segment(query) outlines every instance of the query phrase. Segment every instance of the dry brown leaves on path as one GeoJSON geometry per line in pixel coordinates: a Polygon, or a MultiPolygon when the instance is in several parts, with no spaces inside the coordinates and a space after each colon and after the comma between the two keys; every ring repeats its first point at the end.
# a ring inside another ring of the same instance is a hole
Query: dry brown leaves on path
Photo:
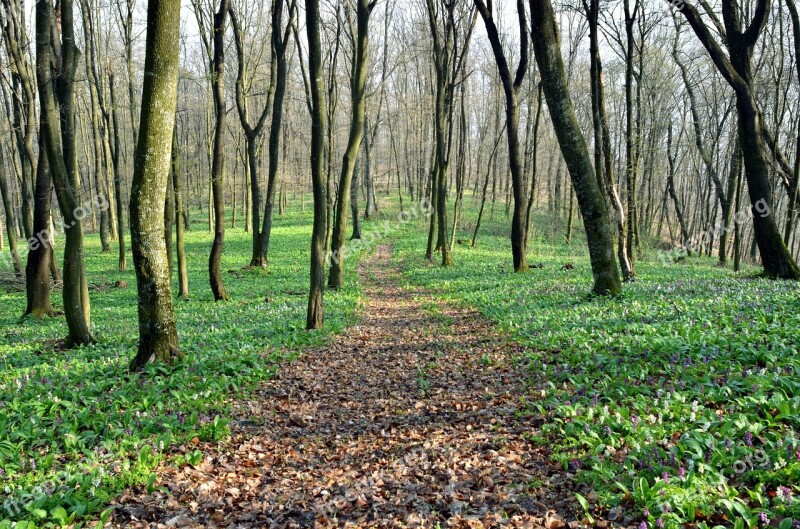
{"type": "Polygon", "coordinates": [[[538,432],[535,420],[517,413],[527,375],[524,367],[515,368],[510,358],[521,349],[503,337],[477,312],[436,301],[427,293],[399,286],[389,247],[382,246],[360,268],[366,299],[360,323],[327,347],[306,351],[297,361],[281,366],[279,373],[246,402],[239,402],[229,444],[204,446],[205,460],[197,467],[161,467],[158,480],[170,493],[147,494],[132,490],[117,501],[114,523],[120,527],[537,527],[560,529],[566,525],[556,511],[567,517],[570,480],[552,469],[542,448],[529,439],[538,432]]]}

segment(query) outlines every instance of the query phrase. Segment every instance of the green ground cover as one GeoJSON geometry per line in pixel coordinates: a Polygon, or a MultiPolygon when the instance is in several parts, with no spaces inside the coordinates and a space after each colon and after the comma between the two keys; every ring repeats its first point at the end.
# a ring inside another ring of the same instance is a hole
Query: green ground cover
{"type": "MultiPolygon", "coordinates": [[[[115,251],[102,255],[98,236],[88,236],[86,254],[96,346],[64,351],[56,343],[67,334],[63,317],[19,322],[25,306],[24,293],[0,292],[0,490],[0,528],[16,520],[30,521],[31,527],[64,524],[101,513],[108,501],[128,485],[152,483],[151,472],[170,452],[170,447],[192,439],[219,440],[226,436],[231,400],[245,394],[274,373],[276,362],[306,346],[322,343],[354,322],[360,294],[356,279],[354,258],[348,261],[346,290],[326,295],[326,332],[310,334],[304,330],[308,283],[308,262],[311,214],[295,212],[277,218],[272,239],[270,272],[241,270],[250,257],[250,236],[241,229],[228,230],[223,264],[224,280],[234,301],[214,304],[207,278],[207,260],[212,238],[203,223],[195,223],[186,238],[192,300],[176,302],[180,342],[187,359],[175,368],[151,367],[144,376],[127,372],[137,344],[136,287],[134,271],[118,272],[115,251]],[[119,279],[128,283],[127,290],[112,287],[119,279]]],[[[60,290],[52,292],[54,305],[61,306],[60,290]]]]}

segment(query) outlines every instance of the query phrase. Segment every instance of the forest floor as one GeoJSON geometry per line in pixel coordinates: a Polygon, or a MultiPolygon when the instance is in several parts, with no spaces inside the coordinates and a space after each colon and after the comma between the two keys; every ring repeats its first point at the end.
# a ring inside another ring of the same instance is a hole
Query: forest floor
{"type": "Polygon", "coordinates": [[[521,393],[531,375],[525,362],[517,362],[522,351],[478,312],[436,299],[427,291],[403,285],[389,246],[381,246],[359,266],[364,298],[359,323],[329,345],[308,350],[295,361],[282,364],[275,378],[264,383],[251,399],[237,403],[229,441],[222,444],[194,442],[177,450],[203,450],[203,460],[180,468],[165,464],[158,471],[157,488],[130,490],[116,501],[114,524],[121,527],[537,527],[561,529],[569,518],[575,491],[568,474],[555,470],[543,445],[532,441],[542,420],[518,413],[521,393]]]}

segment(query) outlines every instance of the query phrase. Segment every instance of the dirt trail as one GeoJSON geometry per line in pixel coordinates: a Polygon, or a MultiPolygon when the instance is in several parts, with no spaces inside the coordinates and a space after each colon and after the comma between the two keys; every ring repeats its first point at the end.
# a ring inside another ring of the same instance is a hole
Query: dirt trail
{"type": "Polygon", "coordinates": [[[435,301],[428,293],[399,287],[389,247],[383,245],[359,269],[366,297],[360,323],[327,347],[305,352],[297,361],[282,365],[277,377],[266,383],[253,399],[240,404],[230,443],[219,446],[201,446],[207,457],[199,467],[163,468],[158,480],[171,494],[132,492],[120,499],[115,516],[118,526],[185,527],[438,527],[540,527],[559,529],[564,525],[541,500],[549,503],[558,480],[540,447],[528,439],[538,431],[534,419],[516,414],[528,374],[509,360],[519,348],[502,337],[476,312],[435,301]]]}

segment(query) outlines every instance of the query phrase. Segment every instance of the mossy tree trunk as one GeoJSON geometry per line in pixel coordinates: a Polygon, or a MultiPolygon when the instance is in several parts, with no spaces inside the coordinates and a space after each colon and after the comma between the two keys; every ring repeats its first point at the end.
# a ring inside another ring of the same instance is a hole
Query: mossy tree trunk
{"type": "Polygon", "coordinates": [[[586,230],[594,281],[593,292],[598,295],[618,295],[621,291],[621,282],[614,253],[614,242],[606,202],[599,187],[585,139],[580,129],[569,92],[560,44],[555,14],[550,0],[530,0],[532,25],[531,31],[533,47],[542,80],[542,86],[556,134],[573,183],[586,230]]]}
{"type": "Polygon", "coordinates": [[[172,363],[181,357],[178,340],[164,236],[164,207],[169,179],[177,97],[177,82],[179,56],[180,0],[150,0],[148,6],[145,70],[138,140],[136,149],[130,207],[131,238],[138,293],[139,339],[138,351],[130,366],[134,370],[140,369],[148,363],[156,361],[172,363]]]}
{"type": "Polygon", "coordinates": [[[74,88],[75,74],[80,53],[75,44],[75,39],[72,0],[63,0],[59,3],[60,11],[60,24],[56,23],[54,10],[49,0],[36,0],[36,38],[37,76],[40,104],[40,118],[53,182],[66,229],[63,274],[64,281],[63,294],[64,310],[69,332],[66,343],[70,346],[78,346],[93,343],[90,320],[90,305],[85,270],[82,221],[88,211],[80,205],[75,143],[74,88]]]}
{"type": "Polygon", "coordinates": [[[351,120],[348,141],[343,158],[332,233],[330,268],[328,280],[328,288],[337,289],[343,286],[344,253],[347,224],[350,207],[352,179],[364,133],[366,102],[366,82],[368,66],[369,18],[377,0],[358,0],[356,12],[357,33],[354,40],[355,44],[351,69],[351,120]]]}

